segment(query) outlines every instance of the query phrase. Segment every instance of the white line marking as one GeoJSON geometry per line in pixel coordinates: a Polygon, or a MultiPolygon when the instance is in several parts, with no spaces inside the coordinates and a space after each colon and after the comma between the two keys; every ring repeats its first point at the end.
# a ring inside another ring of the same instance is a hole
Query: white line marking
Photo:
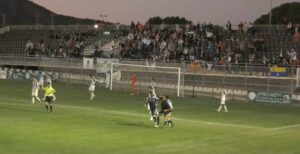
{"type": "Polygon", "coordinates": [[[281,130],[292,128],[295,128],[300,127],[300,124],[295,124],[293,125],[288,125],[280,127],[273,128],[271,129],[272,131],[281,130]]]}
{"type": "MultiPolygon", "coordinates": [[[[262,127],[250,126],[246,125],[230,124],[224,123],[210,122],[204,121],[192,120],[180,118],[174,118],[174,120],[176,120],[188,122],[198,123],[206,125],[211,125],[229,127],[233,127],[249,129],[269,130],[277,129],[275,128],[271,129],[262,127]]],[[[56,104],[57,107],[73,109],[87,110],[94,111],[99,111],[111,113],[127,115],[137,116],[144,117],[148,117],[148,115],[141,114],[135,113],[124,112],[118,111],[108,110],[98,109],[86,107],[72,106],[68,105],[64,105],[56,104]]],[[[30,101],[19,100],[15,99],[10,99],[0,98],[0,100],[8,101],[13,102],[27,103],[27,104],[6,103],[0,103],[1,104],[8,105],[25,106],[29,106],[32,104],[29,104],[30,101]]]]}

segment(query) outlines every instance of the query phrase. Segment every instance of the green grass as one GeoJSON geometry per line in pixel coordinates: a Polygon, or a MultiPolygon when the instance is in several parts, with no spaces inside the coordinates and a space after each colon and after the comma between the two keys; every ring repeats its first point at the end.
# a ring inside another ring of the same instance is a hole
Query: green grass
{"type": "Polygon", "coordinates": [[[148,112],[144,107],[145,95],[131,96],[127,93],[121,92],[112,92],[98,87],[96,101],[90,102],[86,86],[62,84],[53,84],[57,91],[57,100],[54,113],[48,115],[41,104],[31,105],[31,83],[23,81],[8,81],[0,80],[0,154],[18,153],[39,154],[47,153],[51,154],[62,153],[80,154],[105,153],[127,154],[140,153],[168,153],[172,154],[199,153],[271,153],[300,153],[299,143],[300,139],[300,108],[294,105],[255,104],[236,102],[228,102],[227,105],[229,109],[229,113],[217,113],[218,101],[210,98],[183,98],[173,99],[175,110],[174,115],[175,128],[154,128],[149,119],[148,112]]]}

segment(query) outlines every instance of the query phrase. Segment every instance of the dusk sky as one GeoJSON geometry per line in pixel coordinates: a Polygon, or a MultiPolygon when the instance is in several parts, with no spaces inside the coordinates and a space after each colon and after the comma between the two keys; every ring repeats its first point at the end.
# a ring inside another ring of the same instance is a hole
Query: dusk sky
{"type": "MultiPolygon", "coordinates": [[[[164,17],[167,16],[178,16],[185,17],[194,21],[209,22],[216,24],[224,24],[227,20],[231,20],[234,25],[242,21],[252,21],[259,17],[259,16],[268,12],[270,8],[270,0],[31,0],[57,13],[67,15],[86,18],[100,19],[99,14],[104,14],[108,16],[105,20],[127,24],[131,21],[138,21],[145,22],[149,17],[158,16],[164,17]]],[[[300,0],[273,0],[273,6],[278,6],[283,3],[290,2],[300,2],[300,0]]]]}

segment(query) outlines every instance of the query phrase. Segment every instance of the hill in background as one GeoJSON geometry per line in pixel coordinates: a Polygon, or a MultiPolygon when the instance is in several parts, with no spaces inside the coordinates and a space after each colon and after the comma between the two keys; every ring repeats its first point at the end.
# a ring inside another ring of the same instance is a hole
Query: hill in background
{"type": "MultiPolygon", "coordinates": [[[[300,24],[300,3],[298,2],[295,2],[291,3],[287,3],[283,4],[278,7],[274,8],[272,11],[272,24],[286,24],[291,21],[292,23],[296,23],[300,24]]],[[[266,15],[263,15],[255,21],[255,24],[269,24],[269,14],[264,14],[266,15]]]]}
{"type": "Polygon", "coordinates": [[[52,16],[50,15],[53,14],[54,20],[54,24],[57,25],[72,25],[70,24],[89,25],[94,24],[98,21],[91,19],[85,19],[68,16],[57,14],[31,1],[27,0],[0,0],[0,14],[1,19],[0,21],[2,27],[3,23],[2,18],[2,14],[6,14],[6,25],[32,25],[36,24],[45,25],[49,25],[52,23],[51,20],[52,16]]]}

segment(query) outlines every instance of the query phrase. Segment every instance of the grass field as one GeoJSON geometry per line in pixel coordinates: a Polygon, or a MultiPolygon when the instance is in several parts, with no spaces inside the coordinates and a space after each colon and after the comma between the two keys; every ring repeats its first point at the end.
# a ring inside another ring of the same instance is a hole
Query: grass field
{"type": "Polygon", "coordinates": [[[48,114],[40,104],[30,104],[31,98],[31,83],[23,81],[8,81],[0,80],[0,154],[18,153],[39,154],[47,153],[51,154],[66,153],[76,154],[109,153],[123,154],[144,153],[168,153],[172,154],[209,153],[260,153],[264,154],[285,153],[300,153],[300,108],[295,105],[285,105],[253,104],[237,102],[228,102],[229,113],[217,113],[218,101],[210,98],[183,98],[173,99],[173,104],[175,108],[174,116],[175,128],[154,128],[149,119],[148,113],[144,107],[145,95],[131,96],[127,93],[119,92],[112,92],[98,87],[96,100],[90,102],[86,86],[62,84],[53,84],[57,91],[57,100],[53,114],[48,114]]]}

